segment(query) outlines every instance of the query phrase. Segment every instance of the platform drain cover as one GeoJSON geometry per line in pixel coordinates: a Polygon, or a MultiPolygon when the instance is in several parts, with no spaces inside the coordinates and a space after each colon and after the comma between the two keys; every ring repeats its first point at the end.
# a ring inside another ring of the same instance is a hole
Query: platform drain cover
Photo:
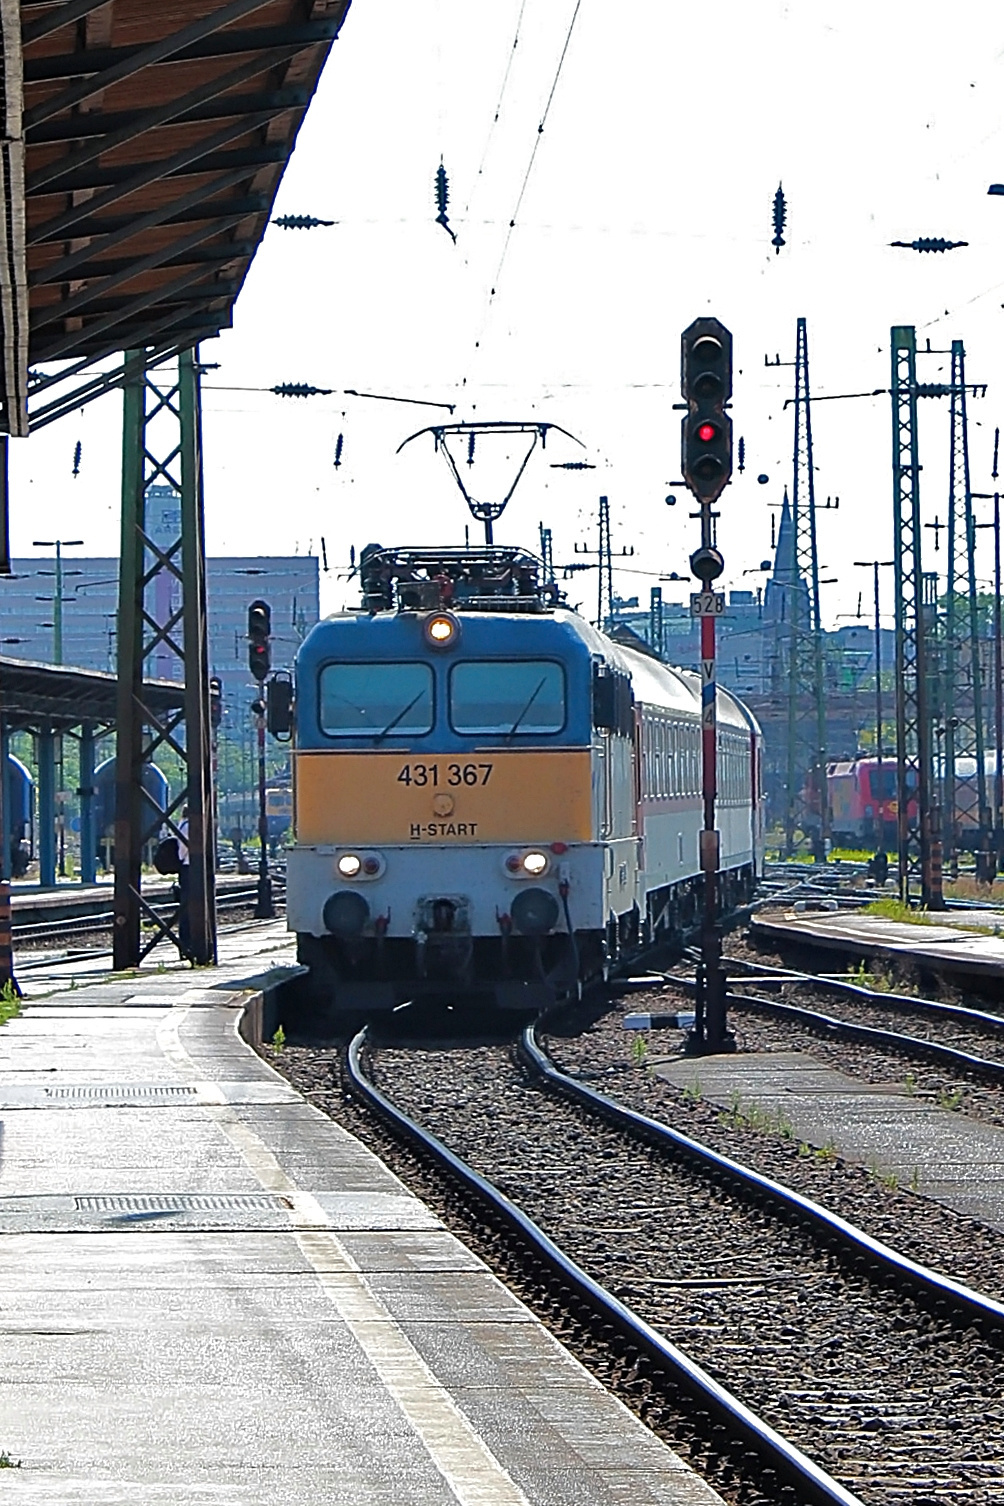
{"type": "Polygon", "coordinates": [[[198,1096],[194,1087],[165,1084],[84,1084],[46,1087],[46,1096],[52,1099],[115,1102],[125,1100],[190,1099],[198,1096]]]}
{"type": "Polygon", "coordinates": [[[77,1212],[102,1213],[134,1213],[243,1212],[284,1210],[292,1206],[288,1199],[276,1194],[189,1194],[167,1195],[88,1195],[74,1197],[77,1212]]]}

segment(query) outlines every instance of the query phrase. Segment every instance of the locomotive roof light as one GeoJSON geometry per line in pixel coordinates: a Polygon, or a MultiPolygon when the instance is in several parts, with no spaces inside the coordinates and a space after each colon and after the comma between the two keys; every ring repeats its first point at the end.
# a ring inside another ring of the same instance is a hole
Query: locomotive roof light
{"type": "Polygon", "coordinates": [[[424,626],[424,636],[431,647],[439,649],[451,648],[460,640],[460,621],[450,612],[438,612],[426,619],[424,626]]]}

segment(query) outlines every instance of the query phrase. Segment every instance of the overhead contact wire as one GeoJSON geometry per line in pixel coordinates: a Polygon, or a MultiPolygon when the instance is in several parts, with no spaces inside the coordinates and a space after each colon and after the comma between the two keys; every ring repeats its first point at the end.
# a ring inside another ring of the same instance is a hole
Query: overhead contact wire
{"type": "MultiPolygon", "coordinates": [[[[520,36],[527,0],[522,0],[516,24],[515,33],[507,61],[493,117],[488,131],[475,180],[475,184],[481,179],[496,127],[499,121],[520,36]]],[[[473,190],[465,206],[464,215],[468,215],[473,197],[473,190]]]]}
{"type": "MultiPolygon", "coordinates": [[[[476,350],[480,345],[499,283],[519,214],[528,186],[547,121],[567,55],[582,0],[576,0],[545,106],[537,130],[529,160],[507,230],[500,258],[486,303],[480,329],[475,344],[476,350]]],[[[466,385],[466,376],[461,385],[466,385]]]]}

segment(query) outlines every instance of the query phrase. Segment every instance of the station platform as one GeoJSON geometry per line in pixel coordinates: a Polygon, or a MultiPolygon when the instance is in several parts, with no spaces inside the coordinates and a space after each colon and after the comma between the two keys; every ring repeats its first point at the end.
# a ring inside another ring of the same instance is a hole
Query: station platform
{"type": "Polygon", "coordinates": [[[714,1506],[719,1497],[563,1350],[554,1338],[370,1151],[304,1100],[238,1037],[238,1017],[293,953],[280,921],[221,938],[218,969],[150,968],[130,977],[95,976],[36,1000],[0,1031],[0,1449],[16,1464],[2,1473],[3,1496],[41,1506],[181,1506],[573,1506],[714,1506]]]}
{"type": "Polygon", "coordinates": [[[1004,1130],[940,1107],[918,1094],[908,1094],[902,1081],[872,1085],[823,1064],[808,1053],[779,1051],[682,1059],[653,1065],[656,1073],[681,1089],[699,1091],[703,1099],[721,1108],[733,1108],[737,1097],[747,1108],[753,1105],[788,1124],[795,1139],[818,1148],[829,1146],[844,1159],[862,1164],[958,1211],[1004,1232],[1004,1130]]]}
{"type": "MultiPolygon", "coordinates": [[[[53,918],[81,918],[112,911],[114,899],[114,882],[110,879],[86,886],[70,881],[49,887],[15,881],[11,886],[11,902],[13,917],[21,924],[43,923],[53,918]]],[[[142,882],[142,893],[151,901],[170,898],[173,892],[173,879],[148,876],[142,882]]],[[[216,887],[219,895],[234,890],[248,889],[255,881],[256,875],[216,874],[216,887]]]]}
{"type": "MultiPolygon", "coordinates": [[[[754,916],[749,924],[752,939],[790,947],[802,941],[845,955],[885,959],[929,968],[931,972],[966,980],[976,986],[1004,989],[1004,935],[977,934],[961,927],[980,924],[984,913],[956,912],[949,923],[913,924],[855,912],[817,912],[772,911],[754,916]]],[[[995,916],[1004,931],[1004,913],[995,916]]]]}

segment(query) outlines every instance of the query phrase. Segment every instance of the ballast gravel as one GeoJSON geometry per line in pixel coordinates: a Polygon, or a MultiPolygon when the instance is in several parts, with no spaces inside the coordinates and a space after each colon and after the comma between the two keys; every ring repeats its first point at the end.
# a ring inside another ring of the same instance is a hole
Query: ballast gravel
{"type": "MultiPolygon", "coordinates": [[[[507,1047],[463,1047],[451,1050],[381,1050],[376,1057],[376,1079],[391,1098],[514,1199],[578,1262],[867,1502],[882,1506],[951,1502],[959,1506],[988,1506],[1004,1497],[1004,1354],[973,1327],[960,1330],[897,1293],[872,1287],[815,1245],[811,1236],[543,1090],[514,1065],[507,1047]]],[[[827,1203],[858,1223],[867,1211],[874,1233],[905,1250],[904,1232],[929,1262],[934,1229],[945,1247],[966,1243],[964,1279],[979,1286],[974,1229],[960,1241],[960,1227],[906,1193],[891,1194],[851,1168],[809,1158],[777,1136],[730,1131],[706,1105],[691,1103],[625,1060],[627,1046],[618,1020],[609,1020],[575,1040],[550,1041],[560,1065],[587,1073],[597,1085],[827,1203]]],[[[294,1083],[340,1118],[343,1112],[332,1053],[301,1048],[283,1053],[282,1068],[294,1083]]]]}

